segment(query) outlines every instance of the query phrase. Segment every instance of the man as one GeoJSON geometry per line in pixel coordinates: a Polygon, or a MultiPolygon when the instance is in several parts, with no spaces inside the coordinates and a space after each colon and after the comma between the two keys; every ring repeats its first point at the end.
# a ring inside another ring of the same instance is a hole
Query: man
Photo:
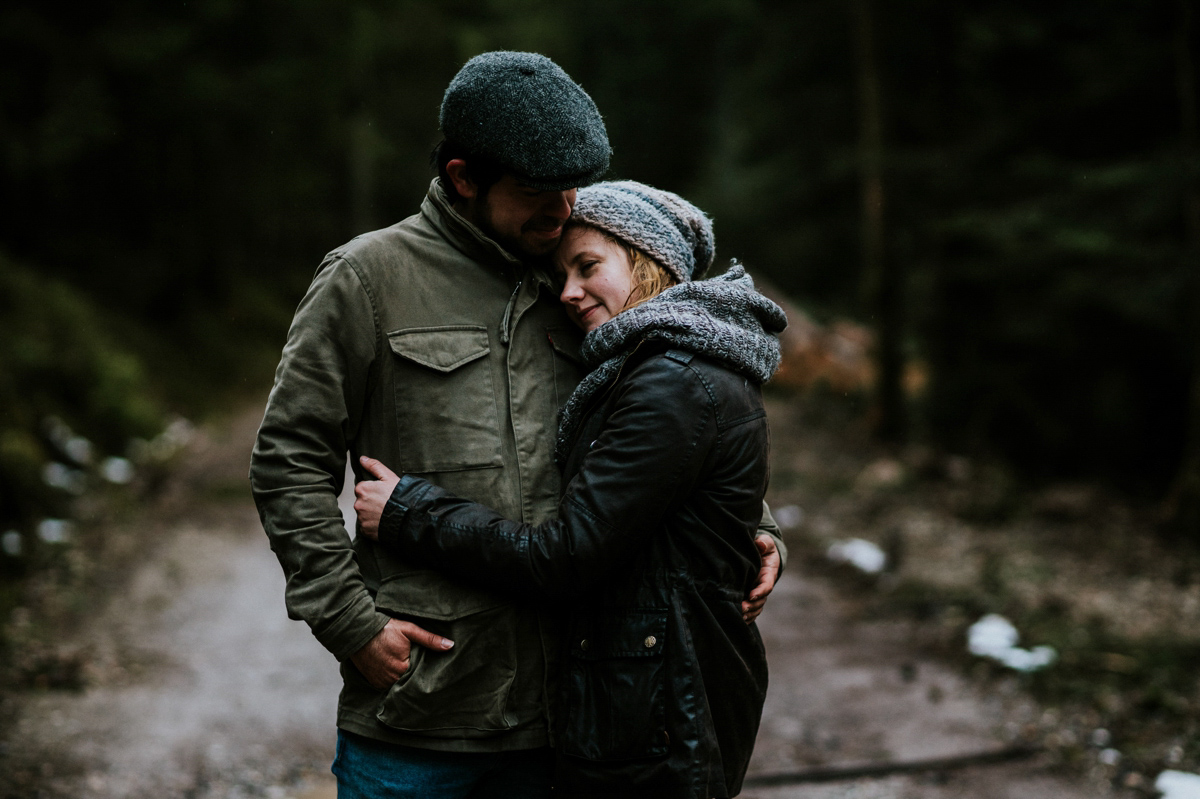
{"type": "MultiPolygon", "coordinates": [[[[549,793],[550,686],[556,638],[550,615],[541,608],[450,581],[431,571],[417,570],[360,535],[351,545],[336,504],[347,450],[361,479],[358,456],[369,455],[400,471],[417,473],[515,519],[537,523],[555,514],[560,485],[553,457],[557,410],[582,376],[576,353],[581,336],[557,301],[557,289],[537,260],[554,250],[574,203],[576,187],[594,182],[608,167],[610,152],[604,124],[591,98],[549,59],[535,54],[499,52],[480,55],[466,64],[446,90],[439,121],[445,138],[436,153],[439,174],[416,216],[358,238],[327,255],[295,315],[255,448],[249,475],[264,527],[287,576],[286,605],[343,664],[335,767],[341,796],[543,796],[549,793]]],[[[764,580],[747,612],[755,614],[773,584],[779,561],[769,537],[764,580]]]]}

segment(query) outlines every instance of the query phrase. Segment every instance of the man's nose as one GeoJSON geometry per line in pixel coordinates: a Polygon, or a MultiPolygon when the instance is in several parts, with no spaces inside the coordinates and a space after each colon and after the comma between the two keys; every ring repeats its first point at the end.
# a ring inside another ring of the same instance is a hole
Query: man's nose
{"type": "Polygon", "coordinates": [[[576,189],[566,191],[548,192],[545,205],[543,207],[543,213],[553,218],[565,221],[571,214],[574,204],[576,189]]]}

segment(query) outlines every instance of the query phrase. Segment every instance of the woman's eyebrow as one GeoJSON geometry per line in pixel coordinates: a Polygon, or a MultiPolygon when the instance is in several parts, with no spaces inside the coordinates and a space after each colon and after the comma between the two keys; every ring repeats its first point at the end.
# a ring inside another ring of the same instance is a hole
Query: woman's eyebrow
{"type": "Polygon", "coordinates": [[[597,257],[596,253],[586,248],[577,252],[574,256],[569,259],[570,262],[576,262],[589,257],[593,258],[597,257]]]}

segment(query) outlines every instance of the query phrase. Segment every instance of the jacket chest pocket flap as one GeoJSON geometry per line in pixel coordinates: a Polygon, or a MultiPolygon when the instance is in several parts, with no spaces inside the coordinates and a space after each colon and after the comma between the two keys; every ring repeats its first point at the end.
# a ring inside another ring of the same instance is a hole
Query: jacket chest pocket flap
{"type": "Polygon", "coordinates": [[[667,753],[669,745],[666,726],[666,678],[664,656],[667,634],[667,609],[647,609],[601,611],[576,619],[569,645],[570,656],[564,684],[563,706],[566,712],[559,744],[565,754],[598,761],[660,757],[667,753]]]}
{"type": "Polygon", "coordinates": [[[390,347],[395,356],[395,396],[400,452],[400,470],[420,473],[443,472],[500,466],[502,462],[499,416],[493,378],[487,329],[481,326],[458,325],[400,330],[388,334],[390,347]]]}

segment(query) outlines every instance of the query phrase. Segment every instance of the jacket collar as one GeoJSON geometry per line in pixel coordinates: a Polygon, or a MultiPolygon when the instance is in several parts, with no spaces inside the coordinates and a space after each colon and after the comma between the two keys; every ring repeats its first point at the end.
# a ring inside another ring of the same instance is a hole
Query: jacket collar
{"type": "Polygon", "coordinates": [[[504,272],[518,276],[523,274],[532,279],[535,286],[548,289],[552,296],[557,296],[558,286],[549,274],[540,266],[526,263],[508,251],[454,209],[438,179],[434,177],[421,207],[421,212],[450,243],[470,258],[491,265],[504,272]]]}
{"type": "Polygon", "coordinates": [[[525,270],[523,262],[504,248],[454,209],[438,179],[434,177],[420,211],[450,243],[469,257],[512,274],[519,274],[525,270]]]}

